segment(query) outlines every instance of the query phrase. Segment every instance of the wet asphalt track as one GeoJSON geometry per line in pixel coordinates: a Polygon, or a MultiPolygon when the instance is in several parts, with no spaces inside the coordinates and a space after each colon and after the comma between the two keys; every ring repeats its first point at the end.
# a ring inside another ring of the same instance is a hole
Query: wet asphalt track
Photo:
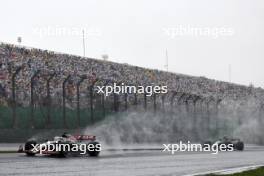
{"type": "Polygon", "coordinates": [[[247,146],[244,152],[225,152],[215,155],[209,153],[193,152],[185,152],[177,153],[173,155],[156,150],[115,150],[102,151],[101,155],[98,158],[86,157],[53,158],[45,156],[27,157],[22,154],[13,153],[5,154],[0,154],[0,176],[11,175],[23,175],[27,176],[32,175],[38,175],[55,176],[59,175],[68,176],[78,175],[89,176],[113,176],[156,175],[168,176],[173,175],[178,176],[211,171],[240,167],[251,165],[264,165],[264,147],[251,146],[247,146]]]}

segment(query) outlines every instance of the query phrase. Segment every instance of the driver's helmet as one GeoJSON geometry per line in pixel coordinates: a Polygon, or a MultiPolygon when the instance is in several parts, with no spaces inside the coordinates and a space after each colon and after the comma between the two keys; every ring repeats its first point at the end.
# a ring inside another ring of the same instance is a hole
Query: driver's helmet
{"type": "Polygon", "coordinates": [[[223,141],[228,141],[228,137],[226,136],[224,136],[223,139],[223,141]]]}
{"type": "Polygon", "coordinates": [[[69,138],[71,135],[65,132],[62,134],[63,139],[64,138],[69,138]]]}

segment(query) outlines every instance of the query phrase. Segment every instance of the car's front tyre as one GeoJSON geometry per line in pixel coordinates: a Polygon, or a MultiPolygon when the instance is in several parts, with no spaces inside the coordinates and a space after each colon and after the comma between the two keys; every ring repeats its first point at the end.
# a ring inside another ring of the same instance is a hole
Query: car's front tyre
{"type": "Polygon", "coordinates": [[[29,156],[35,156],[35,153],[31,150],[35,147],[32,146],[34,146],[38,143],[34,140],[28,140],[25,144],[24,148],[25,150],[26,155],[29,156]]]}

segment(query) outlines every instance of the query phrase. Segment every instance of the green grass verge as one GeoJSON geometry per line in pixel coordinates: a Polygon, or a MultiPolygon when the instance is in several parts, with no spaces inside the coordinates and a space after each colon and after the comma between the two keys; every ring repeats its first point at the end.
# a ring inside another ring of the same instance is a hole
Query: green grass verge
{"type": "MultiPolygon", "coordinates": [[[[224,176],[264,176],[264,167],[260,167],[256,169],[250,170],[249,171],[245,171],[240,173],[228,174],[227,175],[224,175],[224,176]]],[[[220,176],[220,175],[217,175],[217,174],[209,174],[205,176],[220,176]]],[[[222,174],[221,176],[223,176],[222,174]]]]}

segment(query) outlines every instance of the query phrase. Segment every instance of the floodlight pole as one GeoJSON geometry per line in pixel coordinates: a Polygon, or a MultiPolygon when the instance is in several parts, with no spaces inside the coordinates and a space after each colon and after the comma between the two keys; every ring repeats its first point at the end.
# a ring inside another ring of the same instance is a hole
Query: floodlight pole
{"type": "Polygon", "coordinates": [[[83,44],[83,55],[85,58],[85,34],[84,30],[82,30],[83,44]]]}

